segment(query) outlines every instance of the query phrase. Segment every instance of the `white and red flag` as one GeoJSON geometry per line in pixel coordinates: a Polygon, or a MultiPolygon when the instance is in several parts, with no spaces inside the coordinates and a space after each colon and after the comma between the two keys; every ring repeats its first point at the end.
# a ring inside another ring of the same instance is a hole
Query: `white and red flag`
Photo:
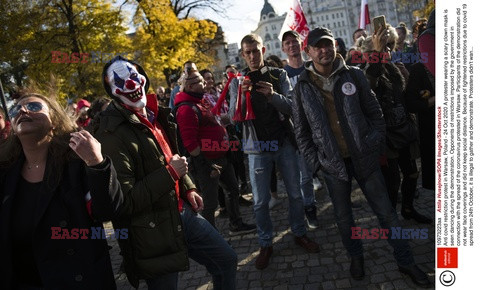
{"type": "Polygon", "coordinates": [[[368,7],[368,1],[366,0],[362,0],[361,3],[361,11],[359,19],[359,23],[358,28],[365,29],[367,24],[370,24],[370,17],[368,7]]]}
{"type": "Polygon", "coordinates": [[[307,38],[309,31],[309,29],[306,18],[300,3],[299,0],[293,0],[292,6],[289,9],[279,35],[278,38],[281,40],[284,33],[291,30],[296,31],[300,36],[303,42],[307,38]]]}

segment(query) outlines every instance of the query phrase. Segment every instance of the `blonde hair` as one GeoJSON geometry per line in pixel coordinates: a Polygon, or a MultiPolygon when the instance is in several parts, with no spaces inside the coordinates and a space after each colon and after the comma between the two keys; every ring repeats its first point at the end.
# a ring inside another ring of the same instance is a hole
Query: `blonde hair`
{"type": "MultiPolygon", "coordinates": [[[[359,47],[362,52],[369,52],[373,51],[373,40],[372,35],[371,35],[364,38],[363,36],[357,39],[356,45],[359,47]]],[[[398,35],[395,28],[389,25],[387,25],[388,35],[387,43],[389,43],[393,42],[394,44],[392,51],[395,49],[396,43],[397,38],[398,40],[398,35]]]]}

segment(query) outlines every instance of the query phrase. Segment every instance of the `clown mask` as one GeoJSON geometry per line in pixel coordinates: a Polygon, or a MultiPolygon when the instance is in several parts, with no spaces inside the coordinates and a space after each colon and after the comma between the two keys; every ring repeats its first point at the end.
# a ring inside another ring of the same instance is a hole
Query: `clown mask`
{"type": "Polygon", "coordinates": [[[146,99],[145,88],[146,80],[145,76],[141,75],[133,64],[123,60],[118,60],[111,64],[106,71],[106,76],[113,95],[121,100],[121,102],[130,107],[136,109],[143,109],[146,105],[147,100],[146,99]]]}

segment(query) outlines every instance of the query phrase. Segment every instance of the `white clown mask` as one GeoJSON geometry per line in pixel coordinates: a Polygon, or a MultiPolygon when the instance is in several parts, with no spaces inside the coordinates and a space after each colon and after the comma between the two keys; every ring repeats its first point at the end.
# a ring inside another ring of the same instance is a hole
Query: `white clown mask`
{"type": "Polygon", "coordinates": [[[146,78],[138,72],[134,65],[124,60],[118,60],[111,64],[106,71],[106,75],[108,79],[108,83],[110,86],[112,94],[117,97],[126,105],[133,108],[140,109],[145,107],[147,101],[145,91],[146,78]]]}

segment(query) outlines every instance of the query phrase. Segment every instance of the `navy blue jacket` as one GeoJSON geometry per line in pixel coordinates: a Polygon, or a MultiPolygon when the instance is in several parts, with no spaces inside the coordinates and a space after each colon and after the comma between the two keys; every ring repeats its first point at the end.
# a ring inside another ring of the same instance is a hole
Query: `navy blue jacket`
{"type": "MultiPolygon", "coordinates": [[[[362,71],[345,65],[343,59],[336,59],[337,66],[333,74],[329,77],[329,81],[335,81],[332,92],[337,113],[344,138],[356,172],[360,178],[365,178],[379,168],[379,155],[383,150],[385,139],[385,123],[380,106],[362,71]],[[349,95],[345,93],[344,84],[348,82],[354,84],[355,90],[347,91],[349,95]]],[[[345,164],[329,122],[328,116],[324,104],[324,96],[310,78],[308,68],[312,66],[312,62],[307,62],[305,71],[301,74],[294,90],[293,105],[293,116],[296,139],[299,149],[314,172],[322,171],[342,180],[348,180],[345,164]]]]}

